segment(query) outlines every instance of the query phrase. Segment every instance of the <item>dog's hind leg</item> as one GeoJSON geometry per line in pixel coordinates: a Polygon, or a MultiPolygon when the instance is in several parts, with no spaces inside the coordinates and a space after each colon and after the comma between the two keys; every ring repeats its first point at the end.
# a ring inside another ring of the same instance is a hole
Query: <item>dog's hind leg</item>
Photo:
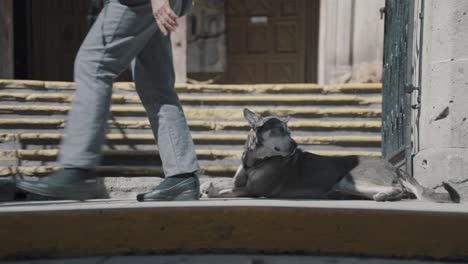
{"type": "Polygon", "coordinates": [[[461,198],[457,190],[448,183],[443,181],[442,185],[448,193],[439,193],[432,190],[423,186],[412,177],[402,170],[398,169],[397,172],[403,185],[415,195],[419,200],[423,200],[436,202],[443,203],[459,203],[461,198]]]}
{"type": "Polygon", "coordinates": [[[231,198],[242,197],[246,197],[247,195],[247,189],[245,188],[235,188],[231,189],[228,189],[222,190],[218,193],[218,197],[221,198],[231,198]]]}
{"type": "Polygon", "coordinates": [[[395,201],[400,200],[406,197],[406,194],[404,190],[400,187],[390,187],[392,188],[387,191],[383,191],[373,195],[373,199],[376,201],[395,201]]]}
{"type": "Polygon", "coordinates": [[[234,187],[238,187],[238,188],[246,186],[248,177],[243,165],[240,165],[233,178],[234,187]]]}
{"type": "Polygon", "coordinates": [[[372,183],[364,181],[358,181],[354,180],[351,176],[346,176],[339,182],[334,186],[334,191],[341,193],[365,198],[377,201],[392,201],[399,200],[405,197],[405,192],[402,187],[398,186],[387,186],[379,185],[372,183]]]}

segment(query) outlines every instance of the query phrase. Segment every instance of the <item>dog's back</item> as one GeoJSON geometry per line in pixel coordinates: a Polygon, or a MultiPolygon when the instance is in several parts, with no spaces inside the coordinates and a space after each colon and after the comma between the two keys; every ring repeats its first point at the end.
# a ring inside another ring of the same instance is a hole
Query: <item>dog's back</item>
{"type": "Polygon", "coordinates": [[[250,195],[260,197],[260,196],[272,198],[312,198],[316,199],[325,198],[328,193],[332,190],[334,185],[344,177],[354,168],[358,165],[358,156],[334,157],[328,157],[317,155],[297,149],[295,153],[291,156],[287,157],[276,156],[263,161],[256,166],[248,169],[246,172],[248,176],[247,188],[250,195]]]}

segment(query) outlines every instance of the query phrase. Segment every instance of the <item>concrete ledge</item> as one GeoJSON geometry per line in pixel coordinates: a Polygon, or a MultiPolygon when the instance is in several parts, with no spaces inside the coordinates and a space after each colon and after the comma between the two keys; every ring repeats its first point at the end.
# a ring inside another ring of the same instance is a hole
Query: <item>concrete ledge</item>
{"type": "Polygon", "coordinates": [[[216,200],[192,202],[156,202],[138,203],[134,201],[97,200],[79,203],[69,201],[55,202],[9,203],[0,205],[0,233],[3,242],[0,248],[0,256],[4,258],[26,257],[30,258],[163,253],[199,253],[220,252],[243,253],[307,253],[403,257],[427,257],[439,259],[450,259],[468,256],[468,231],[465,227],[468,220],[468,207],[464,204],[440,204],[417,202],[378,203],[367,201],[297,201],[254,199],[236,200],[216,200]]]}

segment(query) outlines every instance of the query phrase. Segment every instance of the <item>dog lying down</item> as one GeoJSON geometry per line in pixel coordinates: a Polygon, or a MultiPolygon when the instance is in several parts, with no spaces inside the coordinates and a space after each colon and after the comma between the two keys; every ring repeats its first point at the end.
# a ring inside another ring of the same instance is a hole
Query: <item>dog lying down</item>
{"type": "Polygon", "coordinates": [[[209,182],[202,185],[201,191],[204,196],[215,198],[236,197],[251,197],[313,199],[354,198],[358,197],[380,201],[393,201],[405,198],[415,197],[420,200],[439,202],[452,202],[457,203],[461,200],[458,192],[448,183],[442,183],[448,193],[438,193],[422,186],[412,177],[394,167],[388,162],[379,158],[356,156],[332,157],[322,156],[300,150],[291,136],[287,124],[289,118],[273,116],[263,117],[246,108],[243,113],[251,128],[246,141],[242,158],[242,164],[237,171],[230,186],[216,186],[209,182]]]}

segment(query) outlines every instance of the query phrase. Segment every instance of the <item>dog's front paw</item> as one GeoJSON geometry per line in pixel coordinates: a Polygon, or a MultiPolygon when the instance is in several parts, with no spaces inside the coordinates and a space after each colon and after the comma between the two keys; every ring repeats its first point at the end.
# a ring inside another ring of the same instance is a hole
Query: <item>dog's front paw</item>
{"type": "Polygon", "coordinates": [[[373,197],[374,200],[378,202],[383,202],[388,200],[388,194],[384,192],[380,192],[380,193],[375,194],[373,197]]]}
{"type": "Polygon", "coordinates": [[[202,198],[208,198],[217,197],[218,195],[218,191],[215,187],[212,182],[204,182],[200,187],[200,193],[202,198]]]}

